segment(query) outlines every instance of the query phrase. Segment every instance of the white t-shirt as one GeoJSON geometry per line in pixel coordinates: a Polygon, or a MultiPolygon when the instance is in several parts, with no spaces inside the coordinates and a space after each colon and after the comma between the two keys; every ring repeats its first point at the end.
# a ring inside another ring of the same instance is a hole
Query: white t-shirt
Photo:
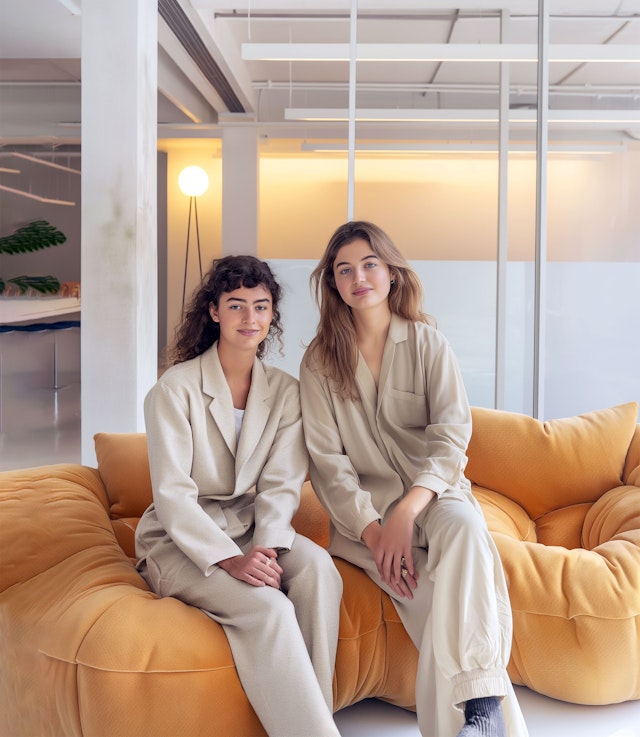
{"type": "Polygon", "coordinates": [[[236,433],[236,448],[239,441],[240,433],[242,426],[244,414],[245,410],[234,408],[235,423],[236,433]]]}

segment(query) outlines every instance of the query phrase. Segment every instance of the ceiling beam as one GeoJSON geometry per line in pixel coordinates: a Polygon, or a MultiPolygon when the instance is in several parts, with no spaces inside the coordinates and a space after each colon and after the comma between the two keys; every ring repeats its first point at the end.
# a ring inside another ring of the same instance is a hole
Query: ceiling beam
{"type": "Polygon", "coordinates": [[[158,49],[158,89],[172,104],[182,112],[194,123],[216,123],[218,119],[217,113],[210,100],[207,100],[192,82],[174,62],[161,45],[158,49]]]}

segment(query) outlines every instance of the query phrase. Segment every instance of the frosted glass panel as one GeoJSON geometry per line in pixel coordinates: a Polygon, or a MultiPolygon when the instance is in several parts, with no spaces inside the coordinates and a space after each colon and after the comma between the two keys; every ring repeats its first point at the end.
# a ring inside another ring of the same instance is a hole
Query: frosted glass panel
{"type": "MultiPolygon", "coordinates": [[[[448,338],[458,357],[471,403],[480,406],[494,406],[495,320],[495,264],[488,262],[459,262],[421,261],[411,263],[421,278],[425,291],[425,310],[437,319],[439,327],[448,338]]],[[[283,357],[272,353],[269,360],[295,376],[299,376],[299,365],[305,347],[314,336],[317,324],[318,314],[310,292],[309,277],[317,262],[309,260],[271,260],[270,264],[284,288],[285,294],[282,308],[285,348],[283,357]]]]}
{"type": "MultiPolygon", "coordinates": [[[[545,419],[564,417],[629,401],[640,401],[640,263],[548,263],[547,351],[545,419]]],[[[425,288],[425,310],[433,315],[456,352],[471,405],[494,407],[496,266],[494,262],[428,261],[411,261],[425,288]]],[[[532,413],[534,268],[531,262],[510,262],[507,271],[506,409],[527,414],[532,413]]],[[[303,352],[316,331],[317,311],[310,292],[309,277],[317,261],[276,259],[269,261],[285,290],[282,311],[284,327],[284,356],[272,354],[268,360],[297,377],[303,352]]]]}
{"type": "Polygon", "coordinates": [[[566,416],[633,400],[640,402],[640,263],[549,263],[547,267],[548,286],[547,329],[547,364],[545,368],[546,416],[566,416]]]}

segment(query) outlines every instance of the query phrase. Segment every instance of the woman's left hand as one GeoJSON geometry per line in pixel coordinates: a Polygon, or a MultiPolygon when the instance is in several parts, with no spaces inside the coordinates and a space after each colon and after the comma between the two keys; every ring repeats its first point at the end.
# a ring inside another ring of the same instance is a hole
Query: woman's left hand
{"type": "Polygon", "coordinates": [[[404,598],[413,599],[412,590],[417,587],[418,574],[414,567],[412,551],[413,525],[415,517],[410,510],[398,505],[382,527],[375,555],[376,563],[382,580],[393,589],[395,593],[404,598]]]}
{"type": "Polygon", "coordinates": [[[412,590],[418,586],[418,574],[414,566],[412,550],[414,522],[419,513],[423,510],[437,497],[432,490],[419,486],[413,486],[396,506],[382,527],[374,555],[379,572],[383,581],[402,597],[412,599],[413,595],[412,590]]]}

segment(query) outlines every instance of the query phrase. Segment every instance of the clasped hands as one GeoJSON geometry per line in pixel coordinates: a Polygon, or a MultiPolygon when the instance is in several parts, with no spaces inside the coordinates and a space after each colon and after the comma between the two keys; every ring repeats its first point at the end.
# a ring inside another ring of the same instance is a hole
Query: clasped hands
{"type": "Polygon", "coordinates": [[[277,552],[273,549],[254,545],[246,554],[235,556],[219,561],[218,565],[235,578],[257,587],[270,586],[280,590],[283,571],[277,561],[277,552]]]}

